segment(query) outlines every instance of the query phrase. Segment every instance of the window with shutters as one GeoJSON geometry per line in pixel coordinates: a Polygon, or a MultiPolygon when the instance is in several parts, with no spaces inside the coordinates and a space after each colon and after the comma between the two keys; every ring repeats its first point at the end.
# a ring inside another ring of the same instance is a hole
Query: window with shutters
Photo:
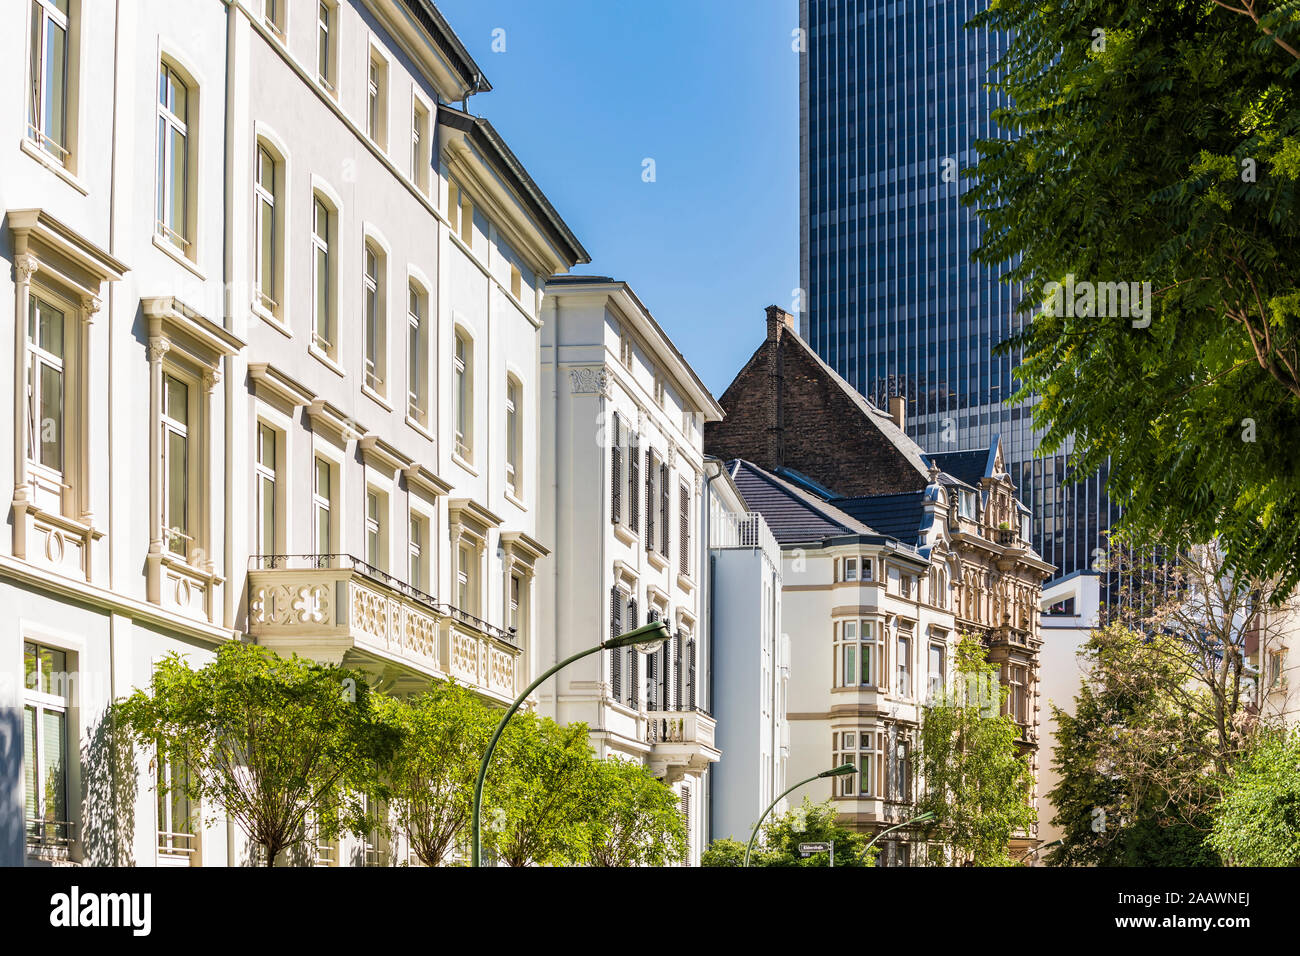
{"type": "MultiPolygon", "coordinates": [[[[610,670],[611,692],[615,700],[622,700],[623,694],[622,669],[622,662],[624,655],[624,649],[615,648],[608,651],[610,658],[610,670]]],[[[622,624],[623,595],[616,586],[611,588],[610,599],[610,636],[611,640],[623,633],[622,624]]]]}
{"type": "Polygon", "coordinates": [[[685,677],[686,689],[686,708],[693,711],[698,709],[697,676],[697,642],[693,639],[687,639],[686,644],[685,677]]]}
{"type": "Polygon", "coordinates": [[[691,547],[690,518],[691,494],[689,486],[684,481],[679,487],[679,573],[689,577],[691,566],[691,547]]]}
{"type": "Polygon", "coordinates": [[[662,664],[663,649],[661,647],[652,653],[646,656],[647,674],[648,680],[646,705],[648,710],[652,711],[660,709],[662,664]]]}
{"type": "Polygon", "coordinates": [[[655,514],[657,466],[656,458],[653,450],[647,449],[645,453],[645,509],[646,525],[645,546],[647,551],[653,551],[655,547],[655,514]]]}
{"type": "Polygon", "coordinates": [[[689,849],[691,842],[691,814],[692,794],[690,786],[683,783],[680,794],[680,806],[687,838],[688,853],[683,865],[689,865],[689,849]]]}
{"type": "Polygon", "coordinates": [[[611,437],[611,521],[616,524],[622,522],[622,485],[623,481],[622,460],[623,455],[622,451],[621,420],[619,414],[614,412],[611,437]]]}
{"type": "Polygon", "coordinates": [[[640,483],[639,472],[640,455],[639,440],[636,431],[632,431],[629,436],[628,461],[629,466],[628,487],[628,512],[627,525],[632,532],[639,532],[639,496],[638,492],[640,483]]]}
{"type": "Polygon", "coordinates": [[[683,644],[683,636],[680,629],[675,632],[671,645],[672,671],[672,705],[673,709],[681,710],[683,701],[682,692],[683,644]]]}
{"type": "MultiPolygon", "coordinates": [[[[635,647],[629,647],[621,650],[628,655],[628,664],[629,680],[627,690],[626,702],[630,707],[635,708],[639,707],[640,697],[639,662],[640,656],[635,647]]],[[[627,630],[632,630],[639,626],[638,611],[638,604],[634,597],[627,600],[627,620],[625,626],[627,630]]]]}
{"type": "Polygon", "coordinates": [[[669,470],[666,463],[661,463],[659,467],[659,478],[658,482],[660,495],[660,531],[659,550],[662,556],[667,557],[668,553],[670,493],[669,480],[669,470]]]}

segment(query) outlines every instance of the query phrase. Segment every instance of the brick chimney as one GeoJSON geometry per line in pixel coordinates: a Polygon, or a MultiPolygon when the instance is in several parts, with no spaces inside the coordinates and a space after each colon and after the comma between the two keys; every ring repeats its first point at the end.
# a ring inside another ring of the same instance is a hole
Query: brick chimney
{"type": "Polygon", "coordinates": [[[901,430],[905,430],[905,415],[906,399],[902,396],[892,396],[889,401],[889,414],[896,426],[901,430]]]}
{"type": "Polygon", "coordinates": [[[794,317],[787,313],[777,305],[771,305],[766,308],[767,340],[772,342],[777,339],[783,325],[791,331],[795,331],[794,317]]]}

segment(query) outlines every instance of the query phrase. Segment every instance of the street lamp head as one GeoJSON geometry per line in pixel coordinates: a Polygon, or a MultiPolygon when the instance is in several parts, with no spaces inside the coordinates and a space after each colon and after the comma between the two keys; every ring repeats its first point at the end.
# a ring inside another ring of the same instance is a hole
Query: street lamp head
{"type": "Polygon", "coordinates": [[[634,646],[642,653],[650,653],[656,650],[671,638],[666,624],[662,621],[655,621],[619,635],[604,642],[603,647],[610,649],[634,646]]]}
{"type": "Polygon", "coordinates": [[[858,768],[852,763],[846,763],[839,766],[821,773],[817,776],[822,778],[842,776],[856,772],[858,768]]]}

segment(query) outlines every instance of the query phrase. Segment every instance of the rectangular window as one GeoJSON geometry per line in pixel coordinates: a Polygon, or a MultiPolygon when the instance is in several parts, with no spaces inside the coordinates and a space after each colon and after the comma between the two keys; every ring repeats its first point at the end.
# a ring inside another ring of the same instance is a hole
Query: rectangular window
{"type": "Polygon", "coordinates": [[[959,492],[959,513],[960,517],[971,520],[975,520],[975,492],[965,491],[959,492]]]}
{"type": "Polygon", "coordinates": [[[28,842],[43,845],[67,845],[73,837],[69,813],[70,804],[68,775],[69,743],[70,674],[66,652],[30,642],[24,642],[24,678],[23,751],[25,806],[25,828],[28,842]]]}
{"type": "Polygon", "coordinates": [[[160,745],[156,758],[156,784],[158,819],[158,851],[161,856],[174,857],[189,857],[197,850],[196,813],[190,796],[191,778],[189,766],[182,753],[168,753],[160,745]]]}
{"type": "Polygon", "coordinates": [[[331,212],[317,194],[313,199],[312,255],[313,271],[313,308],[312,312],[313,332],[313,344],[328,355],[334,355],[334,340],[332,314],[332,261],[330,245],[331,231],[331,212]]]}
{"type": "Polygon", "coordinates": [[[314,461],[313,491],[312,504],[313,516],[314,550],[317,555],[333,554],[332,514],[333,508],[333,472],[331,463],[326,459],[317,456],[314,461]]]}
{"type": "Polygon", "coordinates": [[[386,566],[386,560],[384,542],[384,502],[380,493],[368,489],[366,497],[366,517],[365,522],[366,544],[366,561],[373,568],[384,570],[386,566]]]}
{"type": "Polygon", "coordinates": [[[507,607],[507,627],[515,634],[516,638],[522,638],[524,634],[524,622],[521,607],[521,602],[523,594],[523,584],[521,575],[512,573],[510,579],[507,607]]]}
{"type": "Polygon", "coordinates": [[[384,364],[383,360],[384,324],[382,292],[382,271],[381,256],[371,244],[365,246],[364,298],[365,352],[365,384],[377,393],[384,394],[384,364]]]}
{"type": "Polygon", "coordinates": [[[257,427],[255,481],[255,504],[257,516],[256,543],[258,555],[277,554],[277,432],[269,426],[259,422],[257,427]]]}
{"type": "Polygon", "coordinates": [[[511,264],[511,270],[510,281],[511,293],[517,300],[522,298],[522,274],[518,266],[511,264]]]}
{"type": "Polygon", "coordinates": [[[319,82],[332,94],[335,90],[335,73],[334,64],[336,60],[334,53],[334,23],[335,7],[333,3],[322,0],[318,5],[317,73],[319,82]]]}
{"type": "Polygon", "coordinates": [[[455,451],[464,461],[472,461],[472,350],[468,340],[461,334],[457,332],[455,345],[453,401],[454,399],[453,419],[455,423],[455,451]]]}
{"type": "Polygon", "coordinates": [[[28,137],[60,163],[66,165],[69,158],[67,135],[68,97],[69,15],[69,0],[33,0],[31,9],[30,66],[30,99],[28,109],[28,137]]]}
{"type": "Polygon", "coordinates": [[[424,355],[426,299],[419,287],[412,283],[408,289],[408,415],[422,424],[426,422],[427,408],[426,396],[427,390],[424,355]]]}
{"type": "Polygon", "coordinates": [[[927,687],[930,700],[938,699],[944,692],[946,687],[946,650],[944,644],[931,643],[929,646],[927,687]]]}
{"type": "Polygon", "coordinates": [[[679,488],[679,571],[682,575],[689,576],[691,568],[691,493],[690,488],[686,483],[682,483],[679,488]]]}
{"type": "Polygon", "coordinates": [[[266,25],[281,41],[285,41],[285,32],[284,15],[288,0],[263,0],[263,18],[266,25]]]}
{"type": "Polygon", "coordinates": [[[193,539],[190,534],[190,436],[189,432],[190,410],[190,386],[173,375],[165,374],[163,386],[162,445],[164,459],[163,466],[163,492],[165,545],[169,551],[187,559],[193,539]]]}
{"type": "Polygon", "coordinates": [[[633,532],[639,532],[640,514],[640,498],[639,494],[640,480],[640,447],[639,436],[635,428],[630,428],[628,440],[627,527],[633,532]]]}
{"type": "Polygon", "coordinates": [[[870,621],[846,621],[836,625],[836,647],[838,687],[875,686],[879,654],[875,639],[875,624],[870,621]]]}
{"type": "Polygon", "coordinates": [[[911,647],[911,637],[900,635],[897,639],[896,668],[896,691],[899,696],[908,698],[912,696],[910,659],[911,647]]]}
{"type": "Polygon", "coordinates": [[[385,136],[386,132],[385,114],[387,107],[386,93],[387,75],[387,64],[378,54],[372,51],[368,69],[367,126],[367,136],[382,149],[386,146],[385,136]]]}
{"type": "Polygon", "coordinates": [[[518,498],[521,491],[519,467],[520,458],[519,451],[520,436],[519,419],[520,390],[517,381],[510,377],[507,383],[506,408],[506,478],[507,486],[512,494],[518,498]]]}
{"type": "Polygon", "coordinates": [[[28,453],[30,459],[60,474],[64,471],[65,388],[65,314],[31,293],[29,297],[28,330],[29,378],[27,384],[29,426],[28,453]]]}
{"type": "Polygon", "coordinates": [[[278,241],[276,233],[276,199],[277,195],[275,159],[264,145],[258,144],[254,190],[255,196],[255,247],[257,260],[255,270],[256,291],[257,299],[263,307],[274,313],[278,309],[276,280],[278,252],[278,241]]]}
{"type": "Polygon", "coordinates": [[[843,562],[843,580],[847,582],[858,581],[858,558],[845,558],[843,562]]]}
{"type": "Polygon", "coordinates": [[[428,538],[427,529],[428,520],[415,513],[410,516],[408,547],[408,584],[425,591],[429,591],[426,573],[425,552],[425,545],[428,538]]]}
{"type": "Polygon", "coordinates": [[[189,190],[188,115],[189,90],[177,72],[164,62],[160,67],[158,121],[157,165],[158,181],[156,210],[157,230],[161,237],[183,251],[189,248],[188,195],[189,190]]]}
{"type": "Polygon", "coordinates": [[[658,472],[657,459],[652,449],[647,449],[645,456],[645,501],[646,529],[645,546],[647,551],[655,550],[656,516],[655,512],[657,497],[656,487],[658,472]]]}
{"type": "Polygon", "coordinates": [[[457,608],[472,614],[476,609],[474,603],[476,578],[473,562],[473,550],[469,545],[463,544],[458,548],[457,565],[457,608]]]}
{"type": "Polygon", "coordinates": [[[621,420],[617,411],[613,413],[612,439],[610,447],[611,459],[610,478],[611,482],[610,511],[612,523],[617,524],[622,523],[623,467],[622,469],[623,456],[621,426],[621,420]]]}
{"type": "Polygon", "coordinates": [[[420,102],[416,101],[413,106],[412,117],[411,152],[411,179],[421,191],[427,191],[430,161],[426,144],[428,137],[428,112],[420,102]]]}
{"type": "Polygon", "coordinates": [[[666,462],[660,464],[659,475],[660,503],[660,534],[659,551],[664,558],[668,558],[670,532],[669,528],[670,494],[669,469],[666,462]]]}

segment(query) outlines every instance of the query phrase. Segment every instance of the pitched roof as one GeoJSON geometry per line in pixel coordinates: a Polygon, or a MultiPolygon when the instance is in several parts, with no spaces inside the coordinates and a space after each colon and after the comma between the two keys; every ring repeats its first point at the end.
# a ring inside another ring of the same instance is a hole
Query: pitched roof
{"type": "Polygon", "coordinates": [[[992,475],[994,457],[996,453],[996,438],[988,448],[931,454],[926,457],[944,472],[973,487],[978,487],[981,479],[992,475]]]}
{"type": "Polygon", "coordinates": [[[902,543],[914,546],[920,546],[925,514],[923,508],[926,492],[922,490],[889,495],[870,496],[832,499],[831,504],[839,509],[873,528],[879,533],[896,539],[902,543]]]}
{"type": "Polygon", "coordinates": [[[727,463],[727,469],[749,508],[761,514],[777,540],[782,545],[819,540],[844,535],[875,533],[871,527],[803,489],[747,461],[737,459],[727,463]]]}
{"type": "Polygon", "coordinates": [[[922,475],[928,477],[929,467],[925,453],[919,445],[908,436],[904,430],[898,427],[888,412],[876,407],[822,359],[806,341],[791,329],[785,329],[781,336],[781,343],[794,343],[806,353],[821,369],[824,373],[858,408],[890,443],[894,445],[907,461],[922,475]]]}

